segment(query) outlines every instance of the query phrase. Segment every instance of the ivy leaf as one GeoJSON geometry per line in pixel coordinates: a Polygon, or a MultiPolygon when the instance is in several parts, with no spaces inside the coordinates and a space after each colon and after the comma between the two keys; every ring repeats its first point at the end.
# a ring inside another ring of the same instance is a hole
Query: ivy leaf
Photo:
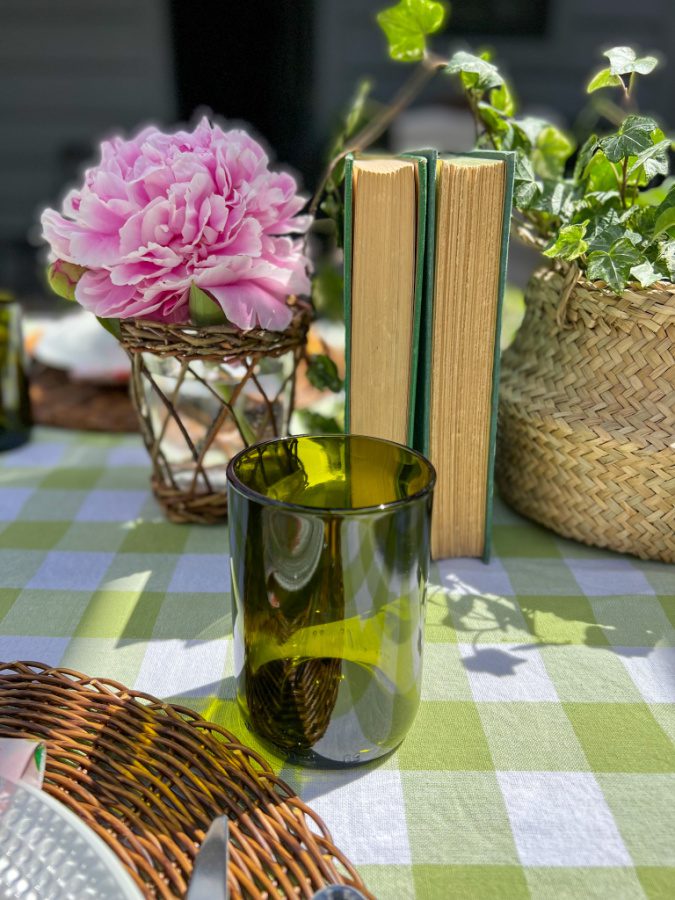
{"type": "Polygon", "coordinates": [[[580,180],[588,166],[599,145],[597,136],[593,133],[584,143],[579,150],[575,163],[573,176],[575,180],[580,180]]]}
{"type": "Polygon", "coordinates": [[[588,243],[584,238],[587,226],[587,222],[562,227],[554,241],[543,251],[544,255],[550,258],[556,258],[571,261],[583,255],[588,249],[588,243]]]}
{"type": "Polygon", "coordinates": [[[612,191],[617,189],[620,176],[616,167],[607,158],[605,154],[602,150],[598,150],[591,158],[584,171],[583,176],[586,181],[586,195],[601,192],[612,191]]]}
{"type": "Polygon", "coordinates": [[[617,76],[635,73],[643,75],[649,74],[658,64],[658,59],[653,56],[638,57],[634,49],[626,46],[622,46],[612,48],[604,52],[604,56],[608,58],[610,62],[610,74],[617,76]]]}
{"type": "Polygon", "coordinates": [[[448,74],[460,74],[465,87],[481,91],[485,91],[501,87],[504,83],[503,79],[496,66],[482,57],[463,51],[458,51],[453,55],[444,71],[448,74]]]}
{"type": "Polygon", "coordinates": [[[637,282],[644,288],[648,288],[653,284],[664,279],[665,275],[664,271],[657,269],[650,261],[646,260],[642,263],[634,266],[630,269],[630,273],[637,282]]]}
{"type": "Polygon", "coordinates": [[[387,37],[390,57],[395,60],[406,62],[417,61],[424,57],[426,49],[426,36],[437,32],[443,25],[447,9],[442,3],[431,0],[399,0],[398,4],[384,10],[377,14],[377,21],[387,37]]]}
{"type": "Polygon", "coordinates": [[[646,178],[650,180],[657,175],[667,175],[669,170],[668,153],[672,142],[666,138],[649,147],[637,156],[635,160],[628,170],[629,175],[633,173],[643,166],[646,178]]]}
{"type": "Polygon", "coordinates": [[[86,268],[57,258],[47,269],[47,280],[50,287],[57,295],[71,301],[75,301],[75,289],[79,280],[87,270],[86,268]]]}
{"type": "Polygon", "coordinates": [[[310,383],[316,388],[320,390],[329,390],[337,393],[342,389],[343,383],[339,376],[336,364],[331,358],[324,354],[317,354],[308,356],[307,363],[307,377],[310,383]]]}
{"type": "Polygon", "coordinates": [[[608,252],[611,247],[620,239],[624,236],[624,230],[619,223],[617,214],[613,210],[609,213],[599,215],[591,221],[591,226],[587,233],[587,237],[591,252],[597,251],[608,252]]]}
{"type": "Polygon", "coordinates": [[[547,213],[556,217],[570,218],[574,210],[574,186],[569,182],[550,179],[544,181],[541,191],[533,200],[531,208],[547,213]]]}
{"type": "Polygon", "coordinates": [[[372,88],[372,82],[368,79],[362,79],[358,84],[345,118],[345,125],[344,132],[345,138],[352,136],[360,125],[364,117],[366,103],[370,95],[372,88]]]}
{"type": "Polygon", "coordinates": [[[658,215],[654,228],[653,237],[657,237],[665,232],[669,231],[675,224],[675,206],[666,209],[658,215]]]}
{"type": "Polygon", "coordinates": [[[657,186],[638,193],[637,202],[640,206],[649,206],[658,207],[665,199],[670,191],[675,185],[675,178],[670,177],[665,179],[662,183],[657,186]]]}
{"type": "Polygon", "coordinates": [[[652,236],[655,237],[661,234],[671,227],[675,222],[673,215],[673,211],[675,208],[675,186],[673,186],[663,200],[655,210],[655,221],[652,236]]]}
{"type": "Polygon", "coordinates": [[[627,238],[620,238],[607,250],[596,250],[590,253],[588,257],[587,276],[591,281],[604,281],[609,288],[618,294],[622,293],[629,279],[631,268],[644,260],[643,256],[627,238]]]}
{"type": "Polygon", "coordinates": [[[305,434],[338,434],[343,433],[343,428],[341,428],[336,418],[332,418],[325,416],[320,413],[307,409],[303,409],[296,411],[305,434]]]}
{"type": "Polygon", "coordinates": [[[314,307],[324,315],[338,317],[342,314],[343,306],[343,293],[344,283],[342,275],[335,266],[328,264],[321,268],[312,278],[312,300],[314,307]]]}
{"type": "Polygon", "coordinates": [[[189,309],[191,322],[195,325],[200,326],[206,326],[226,323],[228,321],[221,307],[204,291],[199,288],[196,284],[192,283],[190,287],[189,296],[189,309]]]}
{"type": "Polygon", "coordinates": [[[608,160],[615,163],[633,155],[638,155],[652,146],[651,134],[657,127],[657,123],[649,117],[630,115],[623,122],[617,132],[601,140],[600,144],[608,160]]]}
{"type": "Polygon", "coordinates": [[[491,105],[481,101],[477,105],[478,113],[481,119],[490,133],[505,134],[509,131],[510,125],[502,116],[498,110],[491,105]]]}
{"type": "Polygon", "coordinates": [[[659,261],[663,263],[667,269],[671,280],[675,280],[675,240],[671,240],[663,242],[659,246],[659,261]]]}
{"type": "Polygon", "coordinates": [[[586,92],[590,94],[600,89],[617,86],[623,86],[623,80],[617,75],[612,73],[611,68],[605,68],[598,72],[589,82],[586,88],[586,92]]]}
{"type": "Polygon", "coordinates": [[[541,187],[536,178],[532,165],[527,157],[523,152],[518,152],[516,156],[514,170],[514,202],[517,207],[521,209],[525,209],[529,208],[535,197],[541,192],[541,187]]]}
{"type": "Polygon", "coordinates": [[[531,158],[535,172],[543,178],[554,178],[562,174],[567,160],[574,150],[574,144],[564,133],[553,125],[548,124],[540,130],[535,140],[531,158]]]}
{"type": "Polygon", "coordinates": [[[490,105],[506,116],[512,116],[515,111],[515,100],[509,87],[505,81],[500,86],[493,89],[490,93],[490,105]]]}
{"type": "Polygon", "coordinates": [[[552,123],[540,117],[528,116],[514,121],[514,125],[516,125],[526,137],[532,147],[535,145],[541,132],[552,123]]]}

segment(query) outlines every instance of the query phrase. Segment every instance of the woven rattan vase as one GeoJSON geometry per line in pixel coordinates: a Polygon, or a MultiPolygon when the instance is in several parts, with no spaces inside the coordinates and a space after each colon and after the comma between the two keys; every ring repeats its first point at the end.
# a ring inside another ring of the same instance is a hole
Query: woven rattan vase
{"type": "Polygon", "coordinates": [[[131,361],[131,396],[152,465],[152,489],[171,522],[211,524],[224,520],[227,512],[226,467],[230,458],[247,445],[287,434],[294,405],[297,368],[303,355],[312,311],[309,304],[293,300],[293,321],[285,332],[255,330],[244,332],[229,324],[198,327],[181,324],[164,324],[143,320],[121,320],[119,338],[131,361]]]}
{"type": "Polygon", "coordinates": [[[500,494],[517,511],[572,539],[644,558],[675,562],[675,285],[658,284],[647,290],[628,290],[620,297],[584,279],[575,269],[543,268],[535,273],[526,291],[526,315],[513,344],[503,355],[496,474],[500,494]]]}

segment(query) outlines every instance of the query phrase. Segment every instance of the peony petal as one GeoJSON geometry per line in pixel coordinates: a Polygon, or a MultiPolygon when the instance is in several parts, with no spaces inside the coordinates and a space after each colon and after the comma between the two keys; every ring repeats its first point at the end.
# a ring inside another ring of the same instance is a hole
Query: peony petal
{"type": "Polygon", "coordinates": [[[243,330],[249,330],[257,325],[262,328],[275,331],[284,331],[288,326],[292,318],[292,312],[286,303],[268,292],[254,282],[239,282],[239,283],[209,288],[210,292],[220,305],[229,321],[243,330]]]}

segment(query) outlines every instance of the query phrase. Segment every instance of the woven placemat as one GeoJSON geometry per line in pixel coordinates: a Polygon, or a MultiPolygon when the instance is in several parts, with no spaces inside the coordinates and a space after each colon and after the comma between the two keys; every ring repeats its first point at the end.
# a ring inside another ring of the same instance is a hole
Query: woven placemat
{"type": "Polygon", "coordinates": [[[130,399],[128,385],[103,385],[87,382],[72,381],[66,372],[35,362],[30,369],[30,396],[35,424],[79,430],[122,433],[139,431],[138,421],[130,399]]]}
{"type": "Polygon", "coordinates": [[[109,680],[89,678],[77,672],[33,662],[0,663],[0,737],[34,737],[46,742],[49,753],[43,789],[73,810],[113,849],[147,897],[175,898],[185,895],[195,855],[213,818],[226,812],[230,821],[229,888],[231,897],[271,900],[278,898],[309,898],[325,884],[351,884],[370,896],[352,865],[334,845],[325,824],[271,769],[263,758],[239,742],[234,735],[185,708],[173,706],[109,680]]]}

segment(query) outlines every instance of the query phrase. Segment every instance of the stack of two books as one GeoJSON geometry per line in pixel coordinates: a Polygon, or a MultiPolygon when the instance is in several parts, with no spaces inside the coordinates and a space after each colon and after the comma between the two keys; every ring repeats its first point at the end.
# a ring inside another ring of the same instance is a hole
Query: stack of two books
{"type": "Polygon", "coordinates": [[[345,304],[347,339],[347,430],[406,443],[428,456],[438,471],[432,520],[432,557],[489,556],[498,387],[501,304],[505,280],[514,160],[511,153],[478,151],[465,155],[440,154],[430,150],[396,157],[352,156],[347,159],[345,201],[345,304]]]}

